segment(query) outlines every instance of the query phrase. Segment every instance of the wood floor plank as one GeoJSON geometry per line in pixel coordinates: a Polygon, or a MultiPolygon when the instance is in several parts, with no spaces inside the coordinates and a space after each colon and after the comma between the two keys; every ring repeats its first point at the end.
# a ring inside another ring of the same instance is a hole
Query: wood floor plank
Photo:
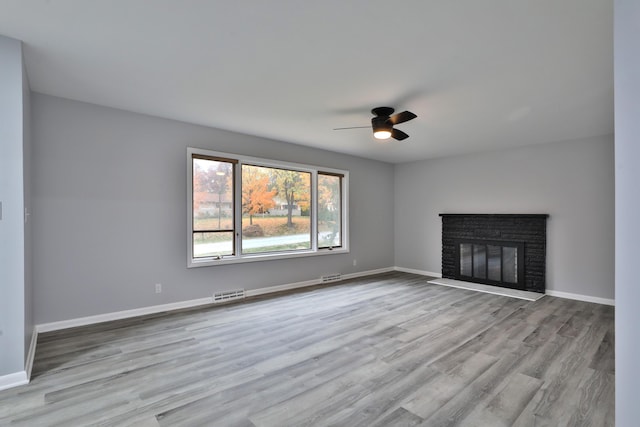
{"type": "Polygon", "coordinates": [[[413,427],[422,424],[423,420],[419,417],[412,413],[401,407],[384,417],[369,426],[372,427],[386,427],[390,426],[403,427],[413,427]]]}
{"type": "Polygon", "coordinates": [[[507,380],[507,377],[512,373],[528,354],[528,350],[524,346],[520,352],[506,354],[470,383],[444,405],[428,416],[424,416],[426,425],[459,425],[469,418],[475,408],[480,405],[485,406],[490,397],[497,390],[499,385],[507,380]]]}
{"type": "Polygon", "coordinates": [[[494,396],[488,398],[488,403],[484,406],[477,406],[463,421],[461,425],[469,427],[472,426],[487,426],[498,427],[502,426],[507,427],[512,426],[526,407],[532,398],[542,385],[543,381],[523,374],[517,373],[508,377],[504,382],[504,386],[497,390],[494,396]]]}
{"type": "Polygon", "coordinates": [[[578,387],[580,391],[580,399],[577,406],[577,410],[572,413],[567,423],[568,426],[613,426],[613,405],[606,396],[613,394],[614,386],[614,377],[610,373],[599,370],[593,370],[587,378],[586,376],[578,387]]]}
{"type": "Polygon", "coordinates": [[[610,373],[614,373],[615,369],[615,364],[614,351],[615,345],[613,328],[609,328],[605,334],[596,352],[591,360],[590,368],[610,373]]]}
{"type": "Polygon", "coordinates": [[[286,293],[249,299],[238,303],[181,310],[40,334],[31,384],[0,392],[0,426],[187,426],[191,425],[259,427],[314,426],[431,426],[435,425],[500,426],[614,425],[614,307],[550,297],[533,302],[428,284],[429,278],[406,273],[392,272],[286,293]]]}
{"type": "Polygon", "coordinates": [[[423,383],[427,383],[439,373],[427,364],[420,364],[408,366],[404,368],[400,367],[385,370],[382,375],[369,375],[362,385],[371,392],[349,406],[327,417],[322,423],[328,425],[341,425],[369,427],[377,421],[386,417],[399,409],[401,402],[414,394],[421,388],[423,383]]]}
{"type": "Polygon", "coordinates": [[[424,419],[431,417],[434,413],[443,407],[458,395],[477,378],[484,373],[493,365],[497,362],[497,358],[480,353],[472,355],[461,364],[438,376],[423,384],[421,388],[412,396],[403,402],[402,407],[424,419]]]}

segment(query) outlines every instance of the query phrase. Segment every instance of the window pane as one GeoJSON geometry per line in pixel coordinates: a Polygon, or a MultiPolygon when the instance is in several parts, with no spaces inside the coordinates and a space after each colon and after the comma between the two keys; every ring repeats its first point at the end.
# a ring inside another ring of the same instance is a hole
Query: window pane
{"type": "Polygon", "coordinates": [[[311,249],[310,189],[311,185],[311,173],[276,168],[242,165],[242,253],[257,253],[311,249]]]}
{"type": "Polygon", "coordinates": [[[318,174],[318,248],[341,247],[342,215],[341,197],[342,181],[342,176],[318,174]]]}
{"type": "Polygon", "coordinates": [[[233,232],[193,232],[193,257],[196,258],[221,256],[233,254],[233,232]]]}
{"type": "Polygon", "coordinates": [[[232,163],[223,161],[199,158],[193,158],[193,231],[233,230],[233,167],[232,163]]]}
{"type": "Polygon", "coordinates": [[[486,245],[473,245],[473,277],[482,279],[486,278],[486,245]]]}

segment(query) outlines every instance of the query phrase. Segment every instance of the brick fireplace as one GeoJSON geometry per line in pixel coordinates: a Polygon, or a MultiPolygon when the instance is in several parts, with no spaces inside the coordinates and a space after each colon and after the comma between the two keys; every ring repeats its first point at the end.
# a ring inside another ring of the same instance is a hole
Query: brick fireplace
{"type": "Polygon", "coordinates": [[[452,279],[498,286],[541,293],[545,293],[546,245],[546,228],[547,214],[439,214],[442,218],[442,277],[452,279]]]}

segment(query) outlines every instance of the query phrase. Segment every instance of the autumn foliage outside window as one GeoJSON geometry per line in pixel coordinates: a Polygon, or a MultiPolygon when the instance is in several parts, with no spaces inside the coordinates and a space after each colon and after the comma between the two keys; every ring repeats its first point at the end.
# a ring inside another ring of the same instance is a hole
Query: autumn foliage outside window
{"type": "Polygon", "coordinates": [[[318,176],[318,246],[321,248],[330,248],[342,246],[341,240],[342,232],[342,183],[343,175],[319,173],[318,176]]]}
{"type": "Polygon", "coordinates": [[[310,197],[311,173],[277,168],[248,165],[242,165],[242,247],[243,253],[251,253],[298,250],[311,249],[311,234],[310,197]]]}
{"type": "Polygon", "coordinates": [[[262,254],[284,256],[301,252],[308,255],[321,250],[345,249],[345,171],[324,172],[305,165],[287,167],[273,164],[283,163],[273,161],[247,158],[227,158],[223,153],[203,154],[204,150],[189,149],[199,153],[190,153],[191,194],[190,225],[190,260],[254,260],[262,254]]]}

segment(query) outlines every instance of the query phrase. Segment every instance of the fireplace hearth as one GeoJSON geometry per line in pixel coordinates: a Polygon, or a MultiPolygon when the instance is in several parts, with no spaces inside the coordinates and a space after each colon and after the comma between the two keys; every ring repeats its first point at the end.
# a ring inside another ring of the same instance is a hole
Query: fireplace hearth
{"type": "Polygon", "coordinates": [[[546,221],[549,215],[543,214],[439,214],[442,218],[442,277],[452,279],[498,286],[515,289],[545,293],[546,242],[546,221]]]}

